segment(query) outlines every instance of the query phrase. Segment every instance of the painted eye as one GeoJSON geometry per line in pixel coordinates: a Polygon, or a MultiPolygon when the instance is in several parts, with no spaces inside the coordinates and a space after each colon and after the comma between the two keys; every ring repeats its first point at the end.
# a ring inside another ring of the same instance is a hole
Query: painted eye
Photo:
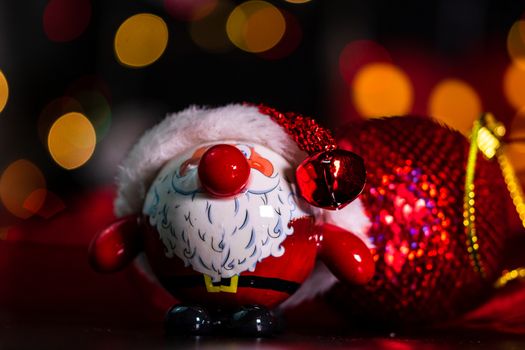
{"type": "Polygon", "coordinates": [[[236,144],[236,148],[240,150],[247,159],[250,159],[251,155],[251,149],[247,146],[242,144],[238,144],[237,146],[236,144]]]}

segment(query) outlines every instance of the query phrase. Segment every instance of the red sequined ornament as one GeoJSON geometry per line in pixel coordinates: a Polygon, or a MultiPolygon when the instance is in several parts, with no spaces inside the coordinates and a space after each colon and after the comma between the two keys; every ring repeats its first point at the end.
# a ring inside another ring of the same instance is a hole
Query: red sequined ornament
{"type": "Polygon", "coordinates": [[[365,286],[336,285],[328,295],[327,299],[336,303],[338,309],[344,308],[357,319],[391,323],[433,322],[448,319],[479,304],[491,290],[493,282],[499,274],[502,261],[502,252],[507,230],[507,191],[498,164],[478,156],[474,178],[477,240],[480,261],[486,273],[485,278],[471,266],[463,220],[463,201],[466,165],[469,143],[462,135],[438,124],[428,118],[404,117],[373,120],[351,126],[340,136],[340,148],[351,150],[363,157],[367,165],[367,183],[360,198],[372,224],[367,234],[375,246],[373,253],[376,264],[376,274],[372,281],[365,286]]]}

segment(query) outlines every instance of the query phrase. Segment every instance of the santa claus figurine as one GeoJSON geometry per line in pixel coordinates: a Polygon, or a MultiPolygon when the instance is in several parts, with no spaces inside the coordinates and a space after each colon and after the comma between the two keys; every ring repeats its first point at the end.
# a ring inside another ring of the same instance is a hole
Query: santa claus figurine
{"type": "Polygon", "coordinates": [[[141,252],[145,253],[147,263],[160,284],[181,302],[166,313],[166,329],[168,333],[201,334],[212,332],[234,332],[256,335],[265,335],[275,330],[276,322],[271,310],[292,295],[309,275],[317,258],[321,259],[336,277],[347,283],[364,284],[374,275],[373,258],[364,242],[357,236],[361,231],[356,221],[353,233],[318,221],[322,210],[340,209],[354,200],[362,190],[365,182],[365,171],[362,159],[351,152],[338,149],[330,133],[312,119],[292,113],[281,113],[265,106],[229,105],[221,108],[209,109],[192,107],[172,115],[144,134],[120,167],[115,212],[119,220],[95,237],[90,247],[90,259],[93,267],[100,272],[112,272],[123,268],[141,252]]]}

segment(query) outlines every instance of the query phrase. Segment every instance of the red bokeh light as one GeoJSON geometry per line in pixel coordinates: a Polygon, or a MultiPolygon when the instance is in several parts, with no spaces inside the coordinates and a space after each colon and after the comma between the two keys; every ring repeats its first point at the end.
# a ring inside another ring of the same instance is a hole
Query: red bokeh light
{"type": "Polygon", "coordinates": [[[164,6],[169,15],[177,19],[185,21],[193,21],[201,19],[205,17],[211,13],[216,7],[218,2],[217,0],[164,0],[164,6]]]}
{"type": "Polygon", "coordinates": [[[90,22],[92,10],[90,0],[51,0],[46,7],[43,16],[43,28],[46,35],[50,40],[57,42],[67,42],[77,38],[84,32],[90,22]]]}

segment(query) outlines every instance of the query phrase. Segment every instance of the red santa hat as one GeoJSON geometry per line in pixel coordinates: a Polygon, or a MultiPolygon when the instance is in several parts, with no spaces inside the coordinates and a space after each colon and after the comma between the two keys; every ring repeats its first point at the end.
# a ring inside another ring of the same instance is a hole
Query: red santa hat
{"type": "Polygon", "coordinates": [[[360,192],[364,183],[364,169],[361,158],[346,151],[338,150],[331,133],[312,119],[295,113],[282,113],[263,105],[233,104],[217,108],[190,107],[180,112],[169,115],[162,121],[144,134],[131,150],[121,165],[117,175],[118,192],[115,202],[115,212],[118,217],[140,213],[149,187],[160,169],[170,160],[185,152],[196,145],[218,141],[231,140],[260,144],[283,156],[304,177],[320,177],[321,187],[309,180],[305,186],[298,182],[298,186],[302,196],[311,204],[329,209],[346,208],[335,213],[325,215],[329,222],[336,222],[363,238],[367,242],[365,235],[369,224],[360,201],[355,201],[347,206],[360,192]],[[354,178],[363,176],[362,184],[354,178]],[[357,172],[351,176],[343,172],[357,172]],[[318,197],[312,199],[311,194],[318,197]],[[350,191],[344,190],[351,187],[350,191]]]}

